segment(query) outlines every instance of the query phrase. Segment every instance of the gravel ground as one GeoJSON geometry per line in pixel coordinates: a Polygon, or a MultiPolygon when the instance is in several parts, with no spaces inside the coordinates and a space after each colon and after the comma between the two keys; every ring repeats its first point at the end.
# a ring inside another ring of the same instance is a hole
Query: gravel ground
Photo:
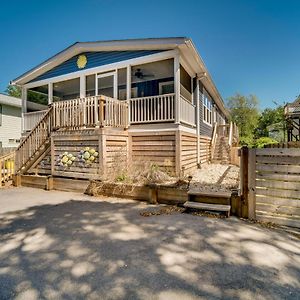
{"type": "Polygon", "coordinates": [[[215,191],[213,192],[222,191],[229,191],[238,188],[239,182],[239,167],[231,165],[215,164],[208,164],[199,169],[193,174],[193,178],[191,182],[191,189],[196,189],[202,191],[215,191]],[[224,177],[225,171],[226,173],[224,177]]]}
{"type": "Polygon", "coordinates": [[[228,219],[214,219],[176,212],[169,214],[142,216],[144,212],[158,207],[139,202],[123,199],[89,197],[85,195],[54,191],[49,192],[30,188],[14,188],[0,190],[0,299],[128,299],[171,300],[204,299],[300,299],[300,240],[286,233],[247,223],[232,217],[228,219]]]}

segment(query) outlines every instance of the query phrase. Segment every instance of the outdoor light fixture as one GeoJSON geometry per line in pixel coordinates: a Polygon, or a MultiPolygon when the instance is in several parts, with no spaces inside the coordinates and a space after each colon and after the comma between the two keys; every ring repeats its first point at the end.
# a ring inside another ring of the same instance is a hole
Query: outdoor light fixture
{"type": "Polygon", "coordinates": [[[197,79],[202,79],[207,77],[207,73],[205,72],[201,72],[203,73],[197,73],[197,79]]]}

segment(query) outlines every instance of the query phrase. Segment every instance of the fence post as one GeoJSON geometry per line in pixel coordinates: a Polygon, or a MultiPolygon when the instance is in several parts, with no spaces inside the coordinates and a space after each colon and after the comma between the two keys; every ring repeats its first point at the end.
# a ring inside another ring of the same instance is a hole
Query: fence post
{"type": "Polygon", "coordinates": [[[254,220],[256,219],[256,172],[255,174],[256,168],[256,149],[249,149],[248,152],[248,218],[254,220]]]}
{"type": "Polygon", "coordinates": [[[248,218],[248,148],[246,147],[242,147],[241,150],[241,163],[240,174],[241,194],[240,212],[240,216],[244,218],[248,218]]]}

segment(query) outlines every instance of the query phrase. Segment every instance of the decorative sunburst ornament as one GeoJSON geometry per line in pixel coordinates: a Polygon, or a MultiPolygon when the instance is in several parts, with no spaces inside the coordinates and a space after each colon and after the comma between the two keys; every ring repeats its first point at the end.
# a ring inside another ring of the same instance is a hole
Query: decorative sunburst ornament
{"type": "Polygon", "coordinates": [[[79,55],[77,61],[77,65],[79,69],[81,69],[85,67],[87,63],[87,57],[84,55],[79,55]]]}

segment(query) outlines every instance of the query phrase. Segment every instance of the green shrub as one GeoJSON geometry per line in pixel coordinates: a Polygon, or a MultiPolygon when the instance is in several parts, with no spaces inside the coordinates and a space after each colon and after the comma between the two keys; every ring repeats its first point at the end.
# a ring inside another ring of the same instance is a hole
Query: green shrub
{"type": "Polygon", "coordinates": [[[264,148],[264,146],[272,144],[276,144],[279,143],[275,140],[269,137],[262,137],[258,139],[257,139],[254,144],[254,147],[257,148],[264,148]]]}

